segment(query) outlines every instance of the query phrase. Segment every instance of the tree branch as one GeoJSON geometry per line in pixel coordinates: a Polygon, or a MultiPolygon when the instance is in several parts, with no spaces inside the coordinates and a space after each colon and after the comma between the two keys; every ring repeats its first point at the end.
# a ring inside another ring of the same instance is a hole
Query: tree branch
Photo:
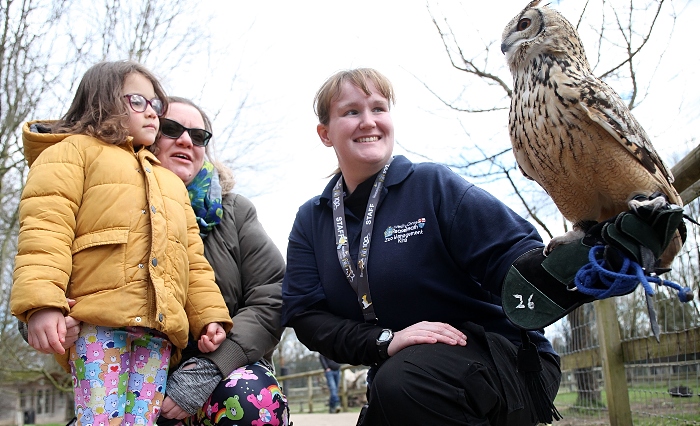
{"type": "MultiPolygon", "coordinates": [[[[481,69],[476,65],[472,59],[466,59],[463,51],[457,42],[453,30],[449,24],[445,19],[445,25],[449,31],[448,33],[443,32],[435,17],[431,14],[432,21],[439,33],[448,56],[454,68],[485,80],[502,88],[506,93],[508,97],[512,97],[512,89],[501,78],[496,75],[481,69]],[[447,39],[451,39],[453,44],[458,52],[462,65],[457,64],[449,48],[450,43],[447,39]]],[[[486,52],[488,58],[488,46],[486,52]]]]}
{"type": "Polygon", "coordinates": [[[650,25],[646,34],[643,38],[642,43],[635,49],[630,51],[626,59],[609,70],[599,75],[599,78],[603,79],[607,77],[619,69],[623,66],[631,61],[642,49],[648,41],[654,28],[656,21],[659,16],[662,7],[665,0],[659,0],[657,9],[654,15],[653,21],[650,25]]]}

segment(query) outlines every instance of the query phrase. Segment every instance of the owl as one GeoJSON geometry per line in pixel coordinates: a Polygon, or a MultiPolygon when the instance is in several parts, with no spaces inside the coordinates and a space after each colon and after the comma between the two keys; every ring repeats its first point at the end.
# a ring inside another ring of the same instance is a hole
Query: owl
{"type": "MultiPolygon", "coordinates": [[[[673,176],[653,147],[646,133],[617,93],[592,73],[577,31],[561,14],[535,0],[509,22],[503,31],[501,49],[505,56],[514,80],[509,117],[509,131],[514,154],[519,168],[526,177],[535,181],[546,191],[564,217],[573,224],[572,230],[553,239],[545,250],[545,254],[558,245],[580,239],[588,226],[639,206],[634,196],[648,196],[657,192],[664,193],[669,203],[682,206],[681,197],[672,185],[673,176]]],[[[676,231],[676,236],[660,258],[659,268],[667,268],[682,246],[680,234],[676,231]]],[[[667,202],[660,197],[648,202],[661,206],[667,202]]]]}

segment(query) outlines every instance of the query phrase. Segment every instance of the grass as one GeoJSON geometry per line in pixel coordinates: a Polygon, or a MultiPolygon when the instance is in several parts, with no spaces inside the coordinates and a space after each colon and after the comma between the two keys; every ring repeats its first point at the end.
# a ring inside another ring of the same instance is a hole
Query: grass
{"type": "MultiPolygon", "coordinates": [[[[688,398],[675,398],[670,396],[665,385],[652,386],[648,385],[630,385],[629,394],[630,405],[635,426],[663,426],[700,425],[700,399],[695,395],[688,398]]],[[[555,404],[566,418],[574,418],[583,420],[608,419],[606,392],[601,391],[602,406],[588,406],[576,405],[578,397],[577,392],[560,392],[555,399],[555,404]]]]}

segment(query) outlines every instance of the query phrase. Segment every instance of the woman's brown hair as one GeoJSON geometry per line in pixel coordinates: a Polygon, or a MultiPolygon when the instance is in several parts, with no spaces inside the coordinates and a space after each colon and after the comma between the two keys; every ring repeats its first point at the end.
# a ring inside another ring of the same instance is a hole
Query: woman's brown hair
{"type": "Polygon", "coordinates": [[[99,139],[107,143],[118,145],[125,144],[129,135],[128,129],[129,107],[123,98],[124,81],[129,74],[136,73],[143,75],[152,83],[156,97],[163,102],[163,113],[167,111],[168,99],[161,85],[154,75],[142,65],[136,62],[124,60],[125,61],[101,62],[91,67],[82,78],[72,102],[67,112],[53,127],[53,131],[57,133],[85,134],[99,139]]]}

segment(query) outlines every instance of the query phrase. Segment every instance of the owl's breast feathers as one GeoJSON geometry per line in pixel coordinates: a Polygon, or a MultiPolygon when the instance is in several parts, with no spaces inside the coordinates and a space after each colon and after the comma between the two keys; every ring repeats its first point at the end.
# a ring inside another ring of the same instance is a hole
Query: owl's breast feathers
{"type": "Polygon", "coordinates": [[[509,129],[517,163],[525,175],[539,183],[548,193],[564,216],[574,223],[585,220],[601,220],[627,209],[626,202],[634,194],[661,191],[667,194],[671,202],[680,205],[680,198],[671,185],[673,177],[652,146],[647,135],[620,98],[611,88],[591,74],[587,62],[553,54],[539,54],[514,73],[514,86],[511,104],[509,129]]]}

